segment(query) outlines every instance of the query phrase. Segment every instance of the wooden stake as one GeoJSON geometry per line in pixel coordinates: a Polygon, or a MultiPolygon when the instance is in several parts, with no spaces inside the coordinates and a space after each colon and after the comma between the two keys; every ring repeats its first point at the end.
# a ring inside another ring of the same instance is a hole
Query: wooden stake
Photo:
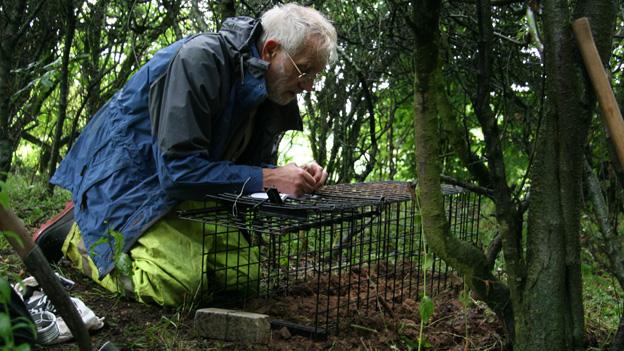
{"type": "Polygon", "coordinates": [[[611,86],[595,44],[588,19],[583,17],[573,21],[572,26],[586,69],[589,75],[600,105],[604,122],[616,151],[620,165],[620,167],[624,167],[624,122],[619,107],[617,103],[611,86]]]}
{"type": "Polygon", "coordinates": [[[11,231],[6,236],[8,243],[12,246],[24,263],[28,271],[32,274],[48,296],[71,331],[81,351],[88,350],[92,350],[89,333],[84,324],[81,317],[69,296],[53,272],[41,250],[33,242],[28,232],[23,223],[11,210],[7,209],[0,205],[0,231],[11,231]]]}

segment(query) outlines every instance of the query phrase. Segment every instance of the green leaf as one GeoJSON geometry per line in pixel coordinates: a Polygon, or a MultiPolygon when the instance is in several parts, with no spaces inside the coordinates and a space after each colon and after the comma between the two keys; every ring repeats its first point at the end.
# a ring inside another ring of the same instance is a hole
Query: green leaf
{"type": "Polygon", "coordinates": [[[3,304],[8,304],[10,300],[11,294],[11,288],[8,282],[8,281],[3,278],[0,277],[0,303],[3,304]]]}
{"type": "Polygon", "coordinates": [[[7,189],[6,184],[5,182],[0,181],[0,205],[5,208],[8,208],[9,204],[9,198],[7,189]]]}
{"type": "Polygon", "coordinates": [[[419,305],[419,309],[420,315],[421,320],[426,322],[430,319],[433,314],[434,310],[434,306],[433,301],[429,296],[425,295],[424,295],[421,300],[419,305]]]}
{"type": "Polygon", "coordinates": [[[581,270],[584,275],[588,275],[593,273],[593,267],[590,265],[586,263],[582,263],[581,266],[581,270]]]}
{"type": "Polygon", "coordinates": [[[32,333],[33,337],[36,337],[36,327],[32,320],[26,317],[22,316],[19,317],[12,320],[13,325],[12,329],[15,330],[20,329],[24,329],[28,330],[32,333]]]}
{"type": "Polygon", "coordinates": [[[121,253],[115,262],[115,266],[123,276],[131,277],[133,272],[132,269],[132,261],[129,256],[129,255],[125,253],[121,253]]]}
{"type": "Polygon", "coordinates": [[[14,240],[21,246],[23,246],[23,241],[21,237],[16,233],[12,231],[0,231],[0,236],[6,236],[4,237],[10,238],[14,240]]]}
{"type": "Polygon", "coordinates": [[[418,345],[419,345],[418,341],[412,339],[404,335],[401,335],[401,339],[407,348],[408,351],[418,350],[418,345]]]}
{"type": "Polygon", "coordinates": [[[432,348],[432,345],[430,341],[426,338],[423,339],[419,338],[418,341],[419,345],[420,343],[421,348],[430,349],[432,348]]]}
{"type": "Polygon", "coordinates": [[[31,349],[30,345],[26,343],[20,345],[15,348],[15,351],[30,351],[31,349]]]}
{"type": "Polygon", "coordinates": [[[123,234],[117,231],[113,230],[109,230],[109,234],[113,237],[114,241],[114,257],[120,256],[123,252],[124,238],[123,234]]]}
{"type": "Polygon", "coordinates": [[[91,257],[95,257],[96,256],[95,252],[95,248],[101,245],[106,244],[110,242],[110,239],[107,237],[100,237],[96,242],[91,245],[90,251],[90,255],[91,257]]]}
{"type": "Polygon", "coordinates": [[[0,336],[3,336],[12,335],[11,324],[10,316],[6,313],[0,313],[0,336]]]}
{"type": "Polygon", "coordinates": [[[14,323],[12,326],[12,330],[25,329],[29,329],[31,328],[30,324],[29,324],[25,322],[21,322],[17,323],[14,323]]]}
{"type": "Polygon", "coordinates": [[[49,89],[54,87],[56,78],[58,71],[54,70],[52,70],[44,73],[39,82],[44,88],[49,89]]]}

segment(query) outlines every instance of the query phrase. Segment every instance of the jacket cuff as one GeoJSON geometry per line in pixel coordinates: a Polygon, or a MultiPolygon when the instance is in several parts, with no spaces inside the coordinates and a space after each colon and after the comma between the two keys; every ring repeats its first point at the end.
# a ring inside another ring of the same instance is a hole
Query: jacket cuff
{"type": "Polygon", "coordinates": [[[250,178],[245,187],[244,193],[251,193],[260,192],[264,191],[263,186],[263,177],[262,168],[258,167],[251,167],[250,174],[250,178]]]}

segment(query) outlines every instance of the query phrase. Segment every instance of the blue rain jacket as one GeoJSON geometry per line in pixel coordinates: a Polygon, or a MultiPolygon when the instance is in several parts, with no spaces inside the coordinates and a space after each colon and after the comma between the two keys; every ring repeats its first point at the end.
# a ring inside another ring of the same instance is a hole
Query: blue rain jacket
{"type": "Polygon", "coordinates": [[[262,166],[276,162],[277,146],[283,131],[303,128],[296,102],[282,107],[268,100],[264,75],[269,63],[258,58],[256,43],[262,31],[259,20],[236,16],[225,21],[219,33],[204,33],[180,40],[156,53],[91,119],[52,177],[51,182],[71,191],[74,204],[74,214],[85,244],[102,278],[114,268],[115,237],[112,231],[123,234],[122,252],[127,252],[145,230],[182,200],[199,199],[209,193],[234,192],[253,192],[262,190],[262,166]],[[235,160],[225,160],[226,150],[236,148],[234,135],[247,125],[250,115],[254,115],[253,129],[247,145],[235,160]]]}

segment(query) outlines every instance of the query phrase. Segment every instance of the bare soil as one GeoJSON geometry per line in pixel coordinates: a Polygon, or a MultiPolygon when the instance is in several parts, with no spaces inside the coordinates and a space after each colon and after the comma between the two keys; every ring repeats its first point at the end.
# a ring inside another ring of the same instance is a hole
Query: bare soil
{"type": "MultiPolygon", "coordinates": [[[[420,331],[419,302],[408,298],[389,310],[383,302],[366,310],[351,311],[351,317],[339,331],[339,335],[329,335],[326,340],[312,340],[302,336],[294,335],[285,328],[273,330],[270,345],[255,345],[209,340],[196,333],[193,327],[194,306],[183,306],[177,309],[141,304],[123,297],[113,295],[70,267],[67,261],[62,260],[57,267],[60,272],[77,283],[70,295],[79,297],[99,316],[105,318],[105,326],[92,334],[93,344],[98,347],[108,341],[115,343],[121,350],[367,350],[417,350],[420,331]]],[[[457,299],[459,286],[454,286],[434,296],[435,311],[433,316],[423,329],[423,350],[503,350],[504,346],[501,325],[494,314],[481,304],[473,303],[465,308],[457,299]]],[[[273,318],[306,319],[299,314],[314,310],[316,295],[308,292],[273,299],[251,302],[246,309],[265,312],[273,318]]],[[[77,350],[76,344],[69,343],[44,348],[48,350],[77,350]]]]}

